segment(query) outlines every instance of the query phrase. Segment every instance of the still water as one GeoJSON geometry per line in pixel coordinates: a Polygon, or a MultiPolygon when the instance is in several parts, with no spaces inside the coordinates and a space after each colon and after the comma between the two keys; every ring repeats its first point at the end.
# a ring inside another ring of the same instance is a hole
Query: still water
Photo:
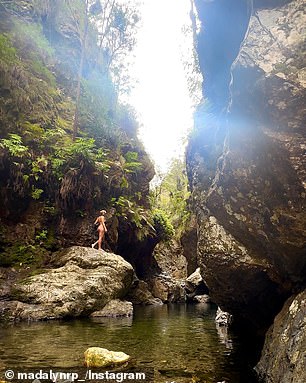
{"type": "Polygon", "coordinates": [[[217,329],[214,320],[216,308],[208,304],[198,304],[196,305],[165,305],[158,307],[135,307],[134,318],[114,319],[106,319],[40,322],[36,323],[23,323],[12,325],[1,325],[0,330],[0,369],[15,368],[63,367],[76,368],[83,365],[83,353],[89,347],[96,346],[115,351],[122,351],[132,356],[134,366],[137,370],[148,369],[154,369],[154,381],[159,382],[182,382],[215,383],[219,382],[234,383],[256,383],[247,359],[248,354],[236,336],[227,333],[222,329],[217,329]]]}

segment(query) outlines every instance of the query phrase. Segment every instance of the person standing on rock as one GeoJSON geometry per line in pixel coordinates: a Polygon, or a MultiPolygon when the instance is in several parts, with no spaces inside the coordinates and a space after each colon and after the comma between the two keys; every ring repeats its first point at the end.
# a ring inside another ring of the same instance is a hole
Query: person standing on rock
{"type": "Polygon", "coordinates": [[[102,214],[98,217],[97,218],[94,223],[95,225],[97,224],[99,225],[97,229],[99,236],[98,240],[93,244],[91,245],[93,249],[98,243],[98,250],[102,250],[101,245],[102,245],[102,241],[104,237],[107,230],[105,223],[105,217],[106,211],[101,209],[100,214],[102,214]]]}

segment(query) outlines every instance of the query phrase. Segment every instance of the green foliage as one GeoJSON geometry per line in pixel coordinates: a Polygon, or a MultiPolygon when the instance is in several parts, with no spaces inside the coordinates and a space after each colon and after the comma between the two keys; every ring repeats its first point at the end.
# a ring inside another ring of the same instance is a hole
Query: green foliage
{"type": "Polygon", "coordinates": [[[44,249],[53,251],[58,249],[58,244],[56,239],[54,236],[54,230],[51,226],[50,230],[44,229],[36,233],[35,238],[35,243],[40,246],[41,249],[44,249]]]}
{"type": "Polygon", "coordinates": [[[0,253],[0,266],[8,267],[9,266],[35,265],[40,265],[42,262],[43,251],[35,246],[30,244],[26,244],[19,242],[15,242],[12,246],[5,249],[5,251],[0,253]]]}
{"type": "Polygon", "coordinates": [[[182,160],[178,159],[173,160],[168,173],[163,176],[159,183],[151,192],[150,198],[152,207],[165,213],[169,218],[170,223],[175,229],[175,234],[178,239],[184,230],[190,214],[187,204],[190,193],[188,189],[188,182],[186,174],[185,165],[182,160]]]}
{"type": "Polygon", "coordinates": [[[135,231],[136,237],[140,240],[148,236],[155,236],[155,229],[153,223],[153,218],[148,210],[138,205],[129,198],[122,196],[121,195],[118,199],[114,198],[111,200],[113,206],[116,210],[116,215],[122,218],[135,226],[135,231]]]}
{"type": "Polygon", "coordinates": [[[159,209],[155,209],[153,213],[154,213],[153,217],[154,221],[154,227],[156,231],[158,238],[163,241],[168,241],[174,236],[175,232],[173,227],[168,217],[164,211],[159,209]]]}
{"type": "Polygon", "coordinates": [[[116,109],[116,114],[118,123],[121,129],[126,133],[128,137],[135,138],[137,135],[138,127],[137,116],[136,111],[129,105],[123,104],[125,105],[118,105],[116,109]]]}
{"type": "Polygon", "coordinates": [[[138,159],[138,153],[133,151],[129,151],[123,155],[125,160],[123,166],[125,172],[128,173],[134,173],[138,170],[142,168],[142,163],[137,161],[138,159]]]}
{"type": "Polygon", "coordinates": [[[31,65],[31,70],[33,73],[34,74],[43,79],[51,85],[55,87],[56,85],[55,77],[54,76],[51,71],[47,68],[43,62],[37,58],[35,59],[33,59],[31,65]]]}
{"type": "MultiPolygon", "coordinates": [[[[1,136],[0,147],[8,163],[9,180],[0,180],[1,192],[7,189],[7,197],[23,198],[25,206],[31,198],[45,203],[44,212],[51,218],[60,214],[62,209],[73,206],[79,218],[86,214],[86,203],[91,197],[95,206],[103,200],[107,204],[112,196],[117,196],[113,202],[119,217],[128,221],[139,239],[155,233],[151,213],[134,201],[141,199],[137,184],[142,168],[143,158],[138,158],[137,124],[135,116],[128,106],[118,103],[118,88],[124,77],[125,55],[132,49],[134,42],[134,28],[138,22],[138,17],[129,3],[116,1],[113,10],[107,8],[112,2],[104,2],[103,6],[88,13],[84,12],[86,2],[79,0],[54,1],[50,0],[17,2],[13,0],[8,6],[9,10],[6,34],[0,34],[0,83],[4,97],[0,107],[0,130],[1,136]],[[82,71],[78,132],[78,136],[74,142],[71,136],[73,128],[78,72],[83,43],[86,49],[82,71]],[[104,11],[105,29],[99,34],[95,25],[104,11]],[[85,45],[83,41],[87,16],[89,21],[89,28],[85,45]],[[46,22],[43,27],[39,21],[43,16],[46,22]]],[[[7,256],[10,264],[35,262],[39,246],[53,251],[56,246],[56,241],[49,227],[38,232],[29,244],[18,243],[7,256]]]]}
{"type": "Polygon", "coordinates": [[[45,229],[41,231],[35,235],[35,240],[39,242],[45,241],[47,238],[48,230],[45,229]]]}
{"type": "Polygon", "coordinates": [[[43,189],[39,188],[35,186],[35,181],[39,181],[40,177],[43,172],[43,168],[47,166],[48,161],[44,156],[34,157],[31,154],[27,146],[23,145],[21,136],[17,134],[9,134],[9,138],[0,140],[0,147],[5,148],[8,152],[15,160],[13,163],[18,170],[18,174],[17,178],[21,177],[18,182],[24,185],[19,186],[24,189],[31,182],[31,197],[36,200],[40,199],[43,189]]]}
{"type": "Polygon", "coordinates": [[[0,60],[1,60],[7,64],[10,65],[14,64],[17,60],[16,50],[13,46],[9,38],[6,34],[0,34],[0,60]]]}
{"type": "Polygon", "coordinates": [[[22,130],[23,128],[23,134],[25,141],[31,141],[29,142],[33,143],[33,141],[37,141],[37,142],[42,140],[44,134],[44,130],[39,124],[35,123],[34,124],[28,121],[27,121],[20,123],[22,130]]]}
{"type": "Polygon", "coordinates": [[[95,146],[95,140],[92,138],[77,138],[75,141],[71,142],[71,143],[66,149],[66,154],[71,157],[81,155],[88,158],[89,159],[93,159],[94,155],[94,151],[93,150],[95,146]]]}
{"type": "Polygon", "coordinates": [[[11,134],[13,133],[9,134],[9,138],[0,140],[0,147],[5,148],[6,148],[11,156],[16,157],[23,157],[27,154],[28,150],[28,147],[23,145],[22,142],[22,137],[17,134],[11,134]]]}
{"type": "Polygon", "coordinates": [[[38,188],[36,188],[33,186],[32,185],[31,197],[36,200],[40,199],[41,195],[43,192],[43,190],[38,188]]]}
{"type": "Polygon", "coordinates": [[[81,126],[86,126],[86,131],[95,136],[107,138],[112,136],[115,134],[116,127],[113,120],[110,116],[109,111],[116,109],[117,96],[114,87],[108,74],[106,73],[100,73],[95,71],[86,79],[82,79],[82,93],[80,103],[80,122],[81,126]]]}
{"type": "Polygon", "coordinates": [[[54,153],[50,156],[50,160],[52,167],[54,175],[60,180],[63,176],[68,167],[79,166],[81,160],[85,160],[90,163],[94,166],[101,171],[107,171],[110,167],[110,162],[107,157],[108,151],[101,148],[96,148],[95,141],[93,138],[77,138],[74,142],[70,138],[65,141],[65,146],[55,149],[54,153]]]}
{"type": "Polygon", "coordinates": [[[42,25],[35,23],[21,22],[19,18],[19,20],[15,22],[14,29],[20,37],[26,36],[26,40],[23,39],[22,50],[31,49],[35,52],[28,52],[37,55],[43,59],[53,56],[54,50],[47,39],[44,35],[42,25]]]}
{"type": "Polygon", "coordinates": [[[22,57],[28,68],[34,76],[36,76],[42,79],[55,88],[56,84],[54,74],[48,69],[48,65],[52,65],[52,58],[54,54],[54,50],[44,35],[42,25],[36,23],[22,22],[19,20],[14,22],[14,37],[15,45],[17,46],[19,55],[22,57]]]}

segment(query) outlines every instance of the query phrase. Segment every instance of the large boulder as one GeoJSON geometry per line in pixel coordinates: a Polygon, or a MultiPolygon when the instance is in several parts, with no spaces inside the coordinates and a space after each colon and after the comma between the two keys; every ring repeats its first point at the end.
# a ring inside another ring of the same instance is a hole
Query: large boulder
{"type": "MultiPolygon", "coordinates": [[[[201,273],[200,268],[198,268],[190,275],[189,275],[185,282],[185,289],[187,294],[187,298],[191,300],[194,300],[195,296],[200,296],[204,294],[207,295],[209,291],[204,281],[203,280],[201,273]]],[[[198,301],[197,299],[194,301],[198,301]]]]}
{"type": "Polygon", "coordinates": [[[306,289],[304,291],[287,301],[281,311],[276,317],[273,324],[267,333],[265,343],[260,360],[256,368],[259,375],[266,383],[302,383],[306,382],[306,367],[305,363],[306,359],[306,289]]]}
{"type": "Polygon", "coordinates": [[[133,305],[131,302],[119,300],[120,299],[114,299],[109,302],[104,306],[102,310],[96,311],[91,314],[91,317],[128,317],[133,316],[133,305]]]}
{"type": "Polygon", "coordinates": [[[137,284],[131,289],[127,297],[133,304],[140,305],[162,305],[163,303],[161,299],[153,296],[151,290],[150,292],[148,283],[142,280],[139,280],[137,284]]]}
{"type": "Polygon", "coordinates": [[[2,303],[1,311],[7,317],[15,319],[25,319],[30,320],[85,316],[93,312],[101,309],[112,299],[125,297],[134,280],[134,271],[131,265],[118,255],[83,247],[75,246],[58,253],[54,258],[53,263],[57,268],[49,270],[37,275],[26,278],[16,283],[11,294],[12,301],[2,303]]]}
{"type": "Polygon", "coordinates": [[[158,243],[154,249],[153,256],[156,261],[158,266],[162,272],[166,272],[168,274],[174,279],[182,279],[186,278],[187,274],[187,260],[183,253],[183,246],[174,239],[168,242],[162,242],[158,243]]]}
{"type": "Polygon", "coordinates": [[[152,293],[154,297],[159,298],[162,302],[167,303],[186,302],[186,295],[183,281],[175,280],[165,273],[161,273],[152,277],[148,280],[148,284],[152,293]]]}

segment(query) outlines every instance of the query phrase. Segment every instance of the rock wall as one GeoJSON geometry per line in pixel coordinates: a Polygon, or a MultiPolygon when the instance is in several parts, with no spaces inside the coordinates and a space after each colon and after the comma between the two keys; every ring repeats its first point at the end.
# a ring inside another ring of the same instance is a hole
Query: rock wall
{"type": "Polygon", "coordinates": [[[287,301],[281,311],[275,319],[273,324],[267,333],[266,340],[262,354],[262,358],[256,368],[261,378],[265,379],[266,382],[272,383],[276,382],[281,383],[302,383],[306,381],[305,359],[306,359],[306,290],[287,301]]]}
{"type": "Polygon", "coordinates": [[[294,1],[254,2],[253,9],[251,2],[234,1],[231,9],[222,0],[211,2],[196,2],[198,15],[203,25],[198,37],[197,48],[204,79],[204,96],[206,100],[199,107],[195,116],[195,128],[187,149],[187,159],[188,175],[193,195],[193,206],[197,215],[198,231],[198,256],[203,276],[212,297],[224,310],[233,313],[236,320],[241,320],[258,330],[265,330],[291,293],[302,288],[306,281],[305,235],[306,231],[305,198],[305,147],[305,54],[302,48],[305,19],[302,9],[305,3],[301,0],[294,1]],[[226,72],[218,82],[214,81],[220,71],[226,72]],[[232,52],[223,61],[220,53],[232,52]],[[236,27],[239,18],[241,23],[236,27]]]}
{"type": "Polygon", "coordinates": [[[186,279],[187,275],[187,260],[183,254],[183,250],[181,245],[179,244],[177,240],[173,239],[168,242],[160,242],[155,248],[153,254],[158,266],[161,271],[168,274],[171,278],[176,279],[186,279]]]}

